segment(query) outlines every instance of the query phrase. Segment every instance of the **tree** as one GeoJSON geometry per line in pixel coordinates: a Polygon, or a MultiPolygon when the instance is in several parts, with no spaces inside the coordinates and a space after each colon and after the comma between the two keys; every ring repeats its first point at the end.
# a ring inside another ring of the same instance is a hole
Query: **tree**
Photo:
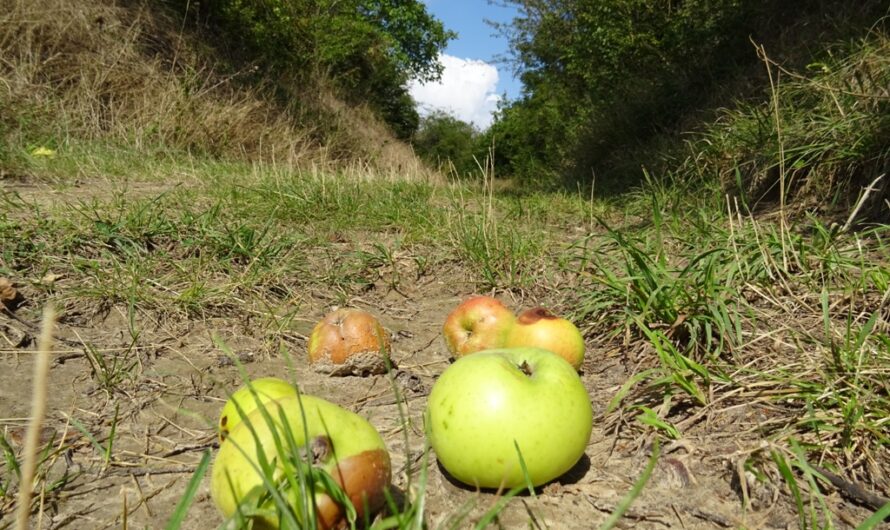
{"type": "MultiPolygon", "coordinates": [[[[780,40],[786,27],[797,17],[818,17],[830,24],[835,14],[860,10],[849,2],[812,0],[791,4],[777,0],[502,0],[518,9],[519,15],[511,22],[497,27],[510,40],[512,65],[520,74],[524,86],[522,96],[503,110],[493,128],[503,161],[516,175],[539,175],[542,170],[551,172],[555,180],[586,181],[592,173],[618,184],[640,177],[640,154],[670,131],[676,130],[684,119],[740,72],[761,71],[751,41],[780,40]]],[[[874,12],[881,2],[866,2],[874,12]]]]}
{"type": "Polygon", "coordinates": [[[472,124],[463,121],[443,111],[437,111],[421,119],[419,128],[412,142],[416,152],[426,162],[443,171],[448,172],[453,169],[460,176],[466,176],[478,171],[477,160],[482,160],[486,146],[480,144],[481,135],[472,124]]]}
{"type": "Polygon", "coordinates": [[[198,19],[216,27],[226,46],[239,54],[243,59],[256,64],[272,75],[288,75],[309,83],[325,76],[353,103],[367,103],[381,115],[401,137],[408,138],[416,129],[419,119],[407,91],[407,80],[415,78],[425,81],[438,79],[442,67],[437,58],[454,33],[445,29],[442,23],[427,12],[423,3],[417,0],[210,0],[205,3],[172,0],[198,19]]]}

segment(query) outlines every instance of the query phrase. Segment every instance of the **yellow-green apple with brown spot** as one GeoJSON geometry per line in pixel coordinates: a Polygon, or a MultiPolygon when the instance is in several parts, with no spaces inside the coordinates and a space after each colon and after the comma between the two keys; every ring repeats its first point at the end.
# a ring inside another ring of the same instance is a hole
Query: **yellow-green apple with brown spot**
{"type": "MultiPolygon", "coordinates": [[[[391,481],[391,467],[390,458],[381,436],[369,422],[360,416],[318,397],[299,395],[270,401],[248,415],[233,429],[221,445],[214,462],[211,477],[211,496],[224,517],[231,518],[238,510],[238,506],[253,495],[259,500],[260,494],[268,488],[267,481],[274,481],[282,497],[289,505],[299,527],[311,527],[309,516],[302,508],[312,506],[313,496],[318,527],[324,529],[348,527],[346,509],[324,490],[319,480],[312,481],[311,492],[290,486],[287,476],[299,484],[296,461],[326,472],[340,487],[355,508],[358,522],[369,520],[385,501],[385,492],[391,481]],[[273,469],[265,475],[261,474],[260,453],[273,469]]],[[[253,528],[279,528],[281,521],[274,501],[266,494],[266,499],[247,517],[253,521],[253,528]]]]}

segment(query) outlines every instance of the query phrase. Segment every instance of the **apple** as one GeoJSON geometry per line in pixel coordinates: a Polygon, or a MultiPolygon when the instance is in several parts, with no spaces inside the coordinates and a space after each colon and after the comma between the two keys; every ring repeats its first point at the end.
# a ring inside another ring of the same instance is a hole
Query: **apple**
{"type": "Polygon", "coordinates": [[[0,277],[0,306],[4,306],[10,310],[15,310],[24,300],[22,294],[16,289],[14,284],[8,279],[4,277],[0,277]]]}
{"type": "Polygon", "coordinates": [[[340,308],[326,315],[314,328],[309,338],[308,351],[310,365],[317,371],[333,375],[361,375],[386,373],[387,361],[391,348],[389,336],[374,315],[362,310],[347,308],[340,308]]]}
{"type": "Polygon", "coordinates": [[[285,380],[273,377],[266,377],[251,381],[234,392],[222,408],[218,423],[219,438],[222,443],[228,435],[241,421],[243,416],[247,416],[257,408],[260,403],[266,403],[284,397],[292,397],[297,395],[297,389],[285,380]],[[241,412],[237,411],[240,406],[241,412]]]}
{"type": "Polygon", "coordinates": [[[541,306],[522,312],[510,332],[505,347],[538,347],[552,351],[566,360],[577,370],[581,367],[585,351],[585,345],[583,337],[577,327],[571,322],[555,315],[541,306]]]}
{"type": "Polygon", "coordinates": [[[526,484],[515,444],[519,446],[531,483],[536,486],[555,479],[573,467],[583,455],[592,429],[592,409],[588,395],[578,374],[568,362],[550,351],[538,348],[504,348],[475,353],[459,359],[444,371],[432,388],[424,416],[431,445],[441,465],[458,481],[475,487],[490,488],[508,488],[526,484]]]}
{"type": "MultiPolygon", "coordinates": [[[[311,525],[306,516],[300,517],[302,507],[307,506],[307,499],[301,495],[302,488],[288,487],[292,482],[284,477],[290,476],[295,484],[300,482],[293,460],[297,458],[327,472],[342,489],[356,509],[358,522],[368,519],[384,504],[386,491],[391,481],[391,464],[389,454],[380,435],[368,421],[358,415],[320,398],[302,394],[267,402],[244,418],[221,445],[211,471],[211,495],[217,507],[226,518],[232,517],[246,498],[267,491],[260,470],[260,452],[274,469],[271,478],[280,484],[279,491],[293,509],[300,527],[311,525]],[[299,453],[295,454],[289,449],[288,436],[292,436],[299,453]]],[[[320,481],[314,480],[313,491],[318,527],[325,529],[348,526],[344,508],[324,491],[320,481]]],[[[280,523],[275,501],[267,497],[248,517],[253,519],[253,528],[278,528],[280,523]]]]}
{"type": "Polygon", "coordinates": [[[478,295],[467,299],[457,306],[447,317],[443,327],[443,335],[450,353],[456,358],[472,353],[488,349],[503,347],[511,329],[515,322],[515,315],[498,300],[488,296],[478,295]]]}

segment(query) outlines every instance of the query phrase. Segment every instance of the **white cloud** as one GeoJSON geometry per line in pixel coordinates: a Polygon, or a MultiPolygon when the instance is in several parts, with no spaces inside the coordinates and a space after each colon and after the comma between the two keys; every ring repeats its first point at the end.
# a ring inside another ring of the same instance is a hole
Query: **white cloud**
{"type": "Polygon", "coordinates": [[[409,92],[418,104],[421,114],[427,114],[434,110],[444,110],[467,122],[471,122],[483,129],[488,127],[492,120],[492,114],[501,98],[495,91],[498,83],[498,71],[494,66],[481,60],[465,59],[443,54],[439,58],[444,67],[441,79],[437,82],[421,84],[413,80],[409,86],[409,92]]]}

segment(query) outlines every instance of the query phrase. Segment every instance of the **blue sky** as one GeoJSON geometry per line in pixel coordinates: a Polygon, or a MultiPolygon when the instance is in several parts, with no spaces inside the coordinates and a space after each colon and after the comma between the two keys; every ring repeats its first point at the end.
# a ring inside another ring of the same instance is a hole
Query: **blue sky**
{"type": "Polygon", "coordinates": [[[485,0],[425,0],[428,11],[442,21],[447,28],[458,33],[458,37],[450,42],[441,59],[445,67],[442,80],[436,84],[419,85],[415,83],[411,85],[411,92],[423,113],[436,109],[445,110],[466,121],[474,122],[480,128],[487,127],[491,119],[490,113],[495,109],[498,101],[505,93],[508,98],[518,97],[520,90],[520,82],[513,78],[509,65],[494,62],[499,56],[506,53],[508,46],[506,39],[496,35],[496,31],[484,22],[485,19],[506,22],[511,21],[516,10],[490,4],[485,0]]]}

